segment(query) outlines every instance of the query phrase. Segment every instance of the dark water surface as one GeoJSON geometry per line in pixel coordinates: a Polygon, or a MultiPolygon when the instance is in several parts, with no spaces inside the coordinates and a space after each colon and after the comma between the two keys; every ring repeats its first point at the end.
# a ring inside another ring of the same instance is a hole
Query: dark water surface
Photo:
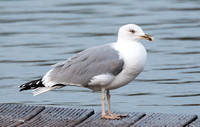
{"type": "Polygon", "coordinates": [[[43,94],[39,96],[33,97],[31,91],[19,92],[17,86],[28,81],[39,78],[45,74],[50,69],[50,65],[66,60],[69,57],[78,52],[90,47],[116,41],[118,29],[122,25],[130,23],[134,23],[140,25],[145,32],[154,36],[155,42],[142,41],[148,52],[148,59],[147,64],[144,70],[137,79],[124,87],[111,91],[112,97],[112,104],[113,110],[124,111],[176,113],[191,114],[200,114],[200,0],[128,0],[120,1],[92,0],[94,1],[84,0],[77,1],[71,0],[9,0],[0,0],[0,103],[12,103],[38,105],[43,105],[82,108],[91,108],[97,110],[101,110],[100,93],[95,93],[88,89],[75,87],[66,87],[62,89],[43,94]]]}

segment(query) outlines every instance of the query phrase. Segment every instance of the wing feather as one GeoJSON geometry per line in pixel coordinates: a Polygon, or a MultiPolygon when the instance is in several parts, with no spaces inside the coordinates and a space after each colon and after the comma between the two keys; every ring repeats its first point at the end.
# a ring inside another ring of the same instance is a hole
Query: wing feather
{"type": "Polygon", "coordinates": [[[95,76],[103,74],[111,74],[115,76],[119,74],[123,69],[123,67],[124,63],[122,59],[120,59],[118,51],[112,48],[112,44],[108,44],[106,45],[90,48],[81,52],[70,58],[64,62],[56,64],[43,78],[42,80],[46,87],[47,86],[52,86],[56,84],[74,85],[81,86],[87,86],[91,79],[95,76]]]}

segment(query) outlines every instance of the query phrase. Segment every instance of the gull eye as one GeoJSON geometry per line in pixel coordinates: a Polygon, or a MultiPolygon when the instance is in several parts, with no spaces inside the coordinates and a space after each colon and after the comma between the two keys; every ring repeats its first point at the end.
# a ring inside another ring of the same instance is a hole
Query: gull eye
{"type": "Polygon", "coordinates": [[[135,30],[129,30],[133,35],[135,32],[135,30]]]}

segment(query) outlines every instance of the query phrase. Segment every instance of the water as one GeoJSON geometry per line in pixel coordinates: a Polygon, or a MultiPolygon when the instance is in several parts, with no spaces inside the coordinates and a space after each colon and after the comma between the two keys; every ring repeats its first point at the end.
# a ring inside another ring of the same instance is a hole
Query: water
{"type": "Polygon", "coordinates": [[[10,103],[39,105],[69,107],[78,108],[88,108],[97,110],[101,110],[100,93],[95,93],[85,88],[69,87],[54,91],[34,97],[32,96],[31,91],[19,92],[17,86],[24,83],[41,77],[51,68],[50,65],[63,61],[78,52],[90,47],[116,41],[117,33],[120,26],[129,23],[134,23],[140,25],[146,33],[154,36],[155,42],[142,41],[148,52],[148,59],[146,67],[136,80],[121,88],[111,91],[112,97],[112,109],[117,111],[138,112],[153,112],[172,113],[195,114],[200,114],[200,68],[200,5],[200,1],[196,0],[137,0],[114,1],[98,0],[91,1],[87,0],[76,1],[64,0],[57,1],[53,0],[34,1],[28,0],[1,0],[0,3],[0,103],[10,103]]]}

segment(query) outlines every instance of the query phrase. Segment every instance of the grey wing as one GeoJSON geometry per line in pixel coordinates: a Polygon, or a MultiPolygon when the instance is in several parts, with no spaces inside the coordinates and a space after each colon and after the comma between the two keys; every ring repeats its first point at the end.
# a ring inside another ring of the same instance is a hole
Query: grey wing
{"type": "Polygon", "coordinates": [[[52,69],[43,77],[43,81],[46,87],[47,86],[52,86],[58,84],[70,85],[87,86],[91,79],[95,76],[102,74],[111,74],[115,76],[120,73],[123,69],[124,64],[123,60],[119,58],[119,54],[118,51],[117,51],[112,48],[112,44],[108,44],[106,45],[90,48],[81,52],[70,58],[66,61],[61,63],[56,64],[53,69],[52,69]]]}

